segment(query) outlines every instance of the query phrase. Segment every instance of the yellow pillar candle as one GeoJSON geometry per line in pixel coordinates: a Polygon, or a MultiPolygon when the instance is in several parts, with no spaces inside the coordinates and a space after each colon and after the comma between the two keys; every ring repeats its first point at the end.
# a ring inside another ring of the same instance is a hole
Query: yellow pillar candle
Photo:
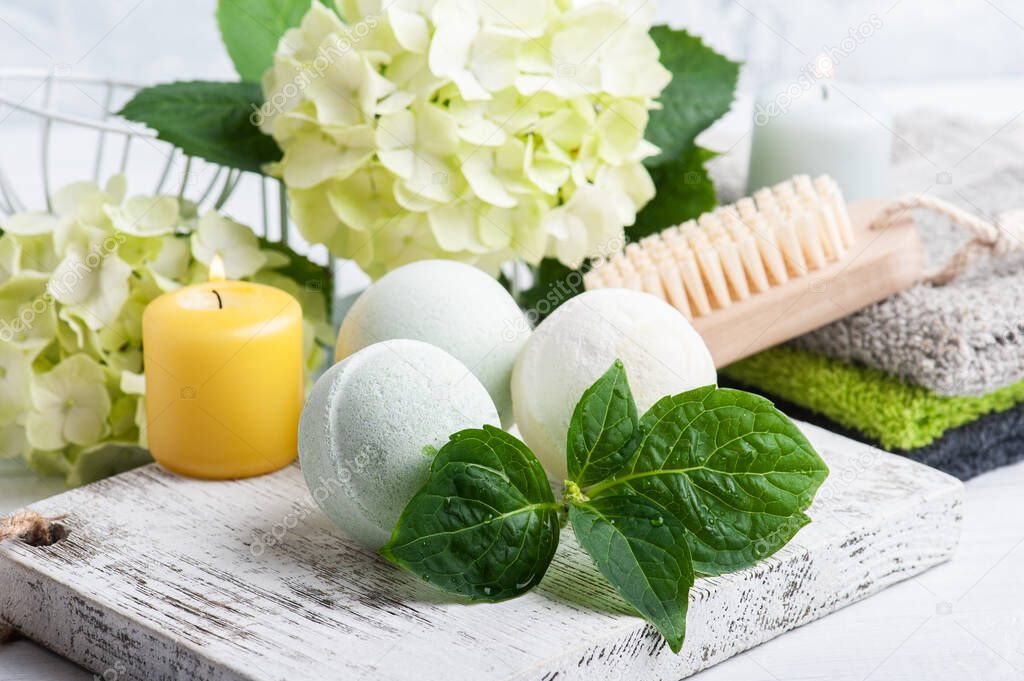
{"type": "Polygon", "coordinates": [[[169,469],[189,476],[214,479],[247,477],[274,471],[292,462],[297,454],[297,427],[303,401],[302,311],[298,301],[279,289],[248,282],[224,280],[215,259],[209,283],[187,286],[159,297],[146,308],[143,318],[143,338],[149,447],[156,461],[169,469]]]}

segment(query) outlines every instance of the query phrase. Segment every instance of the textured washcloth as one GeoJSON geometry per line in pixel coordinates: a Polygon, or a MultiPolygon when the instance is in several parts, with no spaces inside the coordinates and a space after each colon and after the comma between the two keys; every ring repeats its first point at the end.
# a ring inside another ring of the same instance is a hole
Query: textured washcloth
{"type": "MultiPolygon", "coordinates": [[[[1024,460],[1024,403],[1005,411],[988,414],[965,425],[948,430],[940,437],[924,447],[908,450],[892,449],[895,453],[945,472],[965,481],[992,470],[1024,460]]],[[[776,407],[791,417],[808,422],[875,447],[882,447],[879,442],[854,429],[844,427],[822,415],[772,395],[766,396],[774,402],[776,407]]],[[[750,391],[750,386],[739,383],[732,383],[726,379],[721,384],[750,391]]]]}
{"type": "MultiPolygon", "coordinates": [[[[943,395],[982,395],[1024,380],[1024,255],[1018,254],[983,260],[951,284],[940,287],[921,284],[793,341],[794,345],[826,356],[863,363],[943,395]]],[[[926,194],[941,197],[991,222],[1000,212],[1024,207],[1024,118],[1002,125],[920,113],[897,119],[892,176],[892,197],[926,194]]],[[[923,241],[928,271],[942,265],[968,237],[965,230],[928,211],[914,211],[923,241]]],[[[741,184],[743,158],[725,160],[712,172],[723,190],[723,200],[731,200],[741,184]]]]}
{"type": "Polygon", "coordinates": [[[1024,401],[1024,380],[981,397],[939,395],[922,387],[905,383],[876,369],[847,363],[788,346],[781,346],[763,352],[729,366],[720,373],[728,379],[741,383],[760,393],[777,397],[825,416],[842,426],[858,431],[886,449],[910,450],[928,445],[951,429],[971,422],[986,414],[1005,411],[1024,401]]]}

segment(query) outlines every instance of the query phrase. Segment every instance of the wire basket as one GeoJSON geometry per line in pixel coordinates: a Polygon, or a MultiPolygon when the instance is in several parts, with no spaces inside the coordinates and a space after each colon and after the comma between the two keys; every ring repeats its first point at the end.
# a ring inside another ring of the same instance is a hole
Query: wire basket
{"type": "Polygon", "coordinates": [[[279,182],[258,174],[232,169],[191,157],[156,137],[155,132],[113,114],[144,85],[100,77],[63,74],[57,71],[0,69],[0,136],[5,142],[0,148],[0,216],[27,210],[51,210],[53,191],[67,183],[88,179],[101,184],[113,173],[126,173],[132,193],[171,194],[194,201],[200,209],[226,210],[271,241],[284,241],[300,252],[309,252],[309,247],[290,230],[285,194],[279,182]]]}

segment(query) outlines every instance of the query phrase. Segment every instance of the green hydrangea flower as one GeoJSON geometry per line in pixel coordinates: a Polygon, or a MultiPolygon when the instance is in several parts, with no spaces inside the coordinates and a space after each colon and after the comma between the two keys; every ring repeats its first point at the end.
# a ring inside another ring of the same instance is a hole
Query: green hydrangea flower
{"type": "Polygon", "coordinates": [[[107,419],[111,409],[111,401],[106,386],[106,379],[102,366],[95,360],[85,354],[76,354],[62,361],[50,371],[35,376],[31,386],[32,408],[26,419],[27,439],[34,448],[45,450],[58,450],[72,444],[87,446],[97,443],[108,431],[107,419]]]}
{"type": "Polygon", "coordinates": [[[500,262],[520,258],[534,264],[551,255],[574,269],[587,257],[618,250],[639,209],[653,197],[654,187],[642,161],[660,151],[642,137],[650,111],[672,76],[659,62],[659,51],[649,32],[654,4],[623,0],[596,2],[525,0],[503,4],[500,13],[485,3],[439,0],[396,3],[380,0],[344,0],[340,15],[315,0],[300,24],[284,35],[263,81],[265,99],[260,126],[283,149],[283,158],[269,169],[286,182],[294,221],[309,242],[325,244],[334,255],[352,259],[372,277],[416,259],[449,256],[495,272],[500,262]]]}
{"type": "Polygon", "coordinates": [[[166,292],[207,277],[209,264],[215,254],[223,256],[229,277],[251,279],[289,291],[304,308],[304,345],[310,373],[320,370],[334,342],[324,292],[329,280],[328,271],[305,261],[282,245],[263,242],[251,229],[214,211],[198,217],[194,203],[168,196],[127,198],[125,178],[116,175],[103,187],[84,181],[59,189],[53,196],[53,214],[23,213],[4,220],[0,240],[0,457],[23,456],[28,464],[42,474],[64,475],[69,484],[81,484],[147,462],[141,315],[150,301],[166,292]],[[302,285],[287,274],[301,271],[302,285]]]}

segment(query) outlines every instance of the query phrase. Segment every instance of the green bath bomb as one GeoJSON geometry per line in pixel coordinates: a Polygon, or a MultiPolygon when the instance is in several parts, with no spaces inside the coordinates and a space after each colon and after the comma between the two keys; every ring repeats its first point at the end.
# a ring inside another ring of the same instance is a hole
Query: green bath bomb
{"type": "Polygon", "coordinates": [[[359,351],[333,366],[316,382],[302,413],[299,425],[299,460],[310,492],[327,516],[350,536],[373,550],[386,543],[405,505],[426,480],[433,454],[447,442],[451,434],[465,429],[500,424],[497,412],[488,392],[461,362],[437,347],[418,341],[401,339],[377,343],[359,351]]]}
{"type": "Polygon", "coordinates": [[[510,294],[493,278],[475,267],[450,260],[426,260],[408,264],[389,273],[374,283],[359,297],[346,316],[339,331],[335,359],[340,360],[371,344],[390,339],[405,338],[423,341],[443,349],[467,366],[490,393],[504,426],[512,424],[511,373],[517,356],[530,334],[530,324],[510,294]]]}

